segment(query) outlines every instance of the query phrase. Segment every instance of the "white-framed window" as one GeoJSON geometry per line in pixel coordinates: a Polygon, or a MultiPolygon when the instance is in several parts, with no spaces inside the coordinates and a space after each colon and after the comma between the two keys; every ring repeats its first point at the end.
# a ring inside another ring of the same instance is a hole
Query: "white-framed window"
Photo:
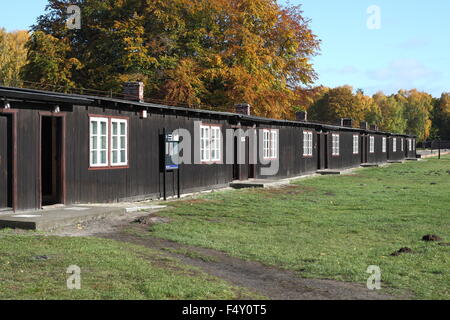
{"type": "Polygon", "coordinates": [[[412,151],[412,139],[408,139],[408,150],[411,151],[412,151]]]}
{"type": "Polygon", "coordinates": [[[353,154],[358,154],[359,152],[359,135],[353,135],[353,154]]]}
{"type": "Polygon", "coordinates": [[[222,158],[222,140],[221,127],[216,125],[200,125],[200,158],[201,162],[221,162],[222,158]]]}
{"type": "Polygon", "coordinates": [[[339,156],[340,154],[340,138],[339,134],[332,134],[332,156],[339,156]]]}
{"type": "Polygon", "coordinates": [[[111,166],[123,166],[127,165],[128,161],[127,156],[128,143],[127,139],[128,125],[127,120],[123,119],[116,119],[112,118],[111,121],[111,166]]]}
{"type": "Polygon", "coordinates": [[[217,126],[212,126],[211,129],[211,161],[216,162],[217,162],[221,161],[222,157],[221,156],[221,128],[217,126]]]}
{"type": "Polygon", "coordinates": [[[375,138],[374,136],[370,136],[369,139],[369,153],[372,153],[372,155],[375,151],[375,138]]]}
{"type": "Polygon", "coordinates": [[[313,156],[313,132],[311,131],[304,131],[303,134],[303,156],[308,157],[313,156]]]}
{"type": "Polygon", "coordinates": [[[263,130],[263,157],[266,159],[270,157],[269,155],[270,153],[270,131],[268,130],[263,130]]]}
{"type": "Polygon", "coordinates": [[[91,117],[90,120],[90,167],[104,167],[108,166],[108,135],[109,127],[108,129],[109,122],[108,118],[95,117],[91,117]]]}
{"type": "Polygon", "coordinates": [[[270,158],[275,159],[277,158],[278,150],[278,131],[276,130],[271,130],[271,151],[270,158]]]}
{"type": "Polygon", "coordinates": [[[412,151],[416,150],[416,140],[414,139],[412,139],[412,151]]]}
{"type": "Polygon", "coordinates": [[[128,120],[121,118],[94,116],[89,116],[89,132],[90,142],[89,163],[91,168],[114,167],[128,166],[128,120]]]}
{"type": "Polygon", "coordinates": [[[211,161],[211,127],[209,126],[201,126],[200,129],[200,145],[201,161],[203,162],[207,162],[211,161]]]}
{"type": "Polygon", "coordinates": [[[401,140],[401,151],[404,152],[404,139],[403,138],[399,139],[401,140]]]}
{"type": "Polygon", "coordinates": [[[397,152],[397,138],[393,138],[393,152],[397,152]]]}
{"type": "Polygon", "coordinates": [[[263,132],[263,155],[264,159],[276,159],[278,156],[278,132],[279,131],[275,130],[264,129],[263,132]]]}
{"type": "Polygon", "coordinates": [[[385,153],[386,153],[386,137],[383,137],[382,140],[382,152],[385,153]]]}

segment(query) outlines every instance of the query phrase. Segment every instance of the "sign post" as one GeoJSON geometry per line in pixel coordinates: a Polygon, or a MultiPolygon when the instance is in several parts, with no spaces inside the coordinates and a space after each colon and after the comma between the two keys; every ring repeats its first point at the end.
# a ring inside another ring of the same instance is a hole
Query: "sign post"
{"type": "Polygon", "coordinates": [[[162,150],[163,151],[162,156],[163,185],[163,196],[164,200],[167,200],[167,181],[166,177],[168,172],[172,172],[173,181],[173,185],[175,185],[175,170],[177,177],[177,195],[179,199],[181,197],[180,178],[180,168],[178,158],[179,160],[179,142],[178,138],[173,136],[173,134],[167,134],[165,127],[161,138],[162,150]]]}

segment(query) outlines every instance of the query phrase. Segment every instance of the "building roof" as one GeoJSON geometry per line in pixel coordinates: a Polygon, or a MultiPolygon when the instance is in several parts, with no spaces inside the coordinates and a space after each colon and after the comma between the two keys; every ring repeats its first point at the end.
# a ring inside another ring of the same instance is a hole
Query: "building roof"
{"type": "Polygon", "coordinates": [[[364,132],[368,133],[410,137],[415,137],[415,136],[404,134],[399,134],[355,128],[320,123],[308,121],[301,121],[274,119],[228,112],[205,110],[180,107],[144,102],[140,102],[115,98],[86,95],[60,93],[56,92],[22,88],[0,86],[0,98],[13,101],[14,100],[58,104],[66,104],[87,106],[100,104],[106,102],[112,103],[116,105],[125,105],[134,107],[139,110],[157,109],[190,114],[218,116],[236,120],[237,121],[246,121],[276,125],[295,126],[310,127],[319,130],[331,131],[336,130],[343,131],[364,132]]]}

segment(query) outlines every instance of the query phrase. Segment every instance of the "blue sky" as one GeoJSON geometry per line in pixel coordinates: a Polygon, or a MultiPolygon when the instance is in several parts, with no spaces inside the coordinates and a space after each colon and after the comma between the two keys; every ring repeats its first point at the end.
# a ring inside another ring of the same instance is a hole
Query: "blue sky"
{"type": "MultiPolygon", "coordinates": [[[[314,58],[314,64],[319,76],[316,83],[332,87],[348,84],[355,88],[361,88],[369,95],[381,90],[389,94],[397,91],[402,88],[406,89],[417,88],[439,97],[442,92],[450,91],[450,38],[448,34],[450,30],[450,1],[446,0],[338,0],[290,0],[291,4],[302,4],[305,16],[312,19],[311,27],[323,42],[320,56],[314,58]],[[367,27],[368,14],[367,10],[370,5],[377,5],[381,10],[381,29],[372,30],[367,27]]],[[[35,22],[36,18],[45,11],[46,0],[13,0],[0,3],[0,27],[4,27],[8,30],[26,29],[35,22]]],[[[279,0],[285,4],[285,0],[279,0]]]]}

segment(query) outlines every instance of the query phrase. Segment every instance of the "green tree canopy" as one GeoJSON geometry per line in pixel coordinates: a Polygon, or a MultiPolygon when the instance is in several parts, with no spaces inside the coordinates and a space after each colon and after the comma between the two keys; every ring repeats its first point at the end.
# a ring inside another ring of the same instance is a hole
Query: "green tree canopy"
{"type": "Polygon", "coordinates": [[[432,123],[431,119],[431,115],[434,107],[433,103],[433,99],[431,95],[424,92],[421,92],[415,89],[407,91],[401,90],[395,96],[397,100],[404,105],[404,112],[407,123],[407,132],[416,135],[419,141],[424,141],[429,137],[432,123]]]}
{"type": "Polygon", "coordinates": [[[380,129],[384,131],[390,132],[405,133],[407,125],[407,121],[405,117],[405,108],[404,104],[393,96],[386,96],[380,92],[374,95],[373,98],[375,102],[379,108],[380,112],[380,116],[377,123],[378,123],[380,129]]]}
{"type": "Polygon", "coordinates": [[[29,37],[27,31],[6,32],[4,29],[0,29],[0,83],[9,86],[20,86],[22,82],[20,72],[22,67],[26,64],[27,52],[25,45],[29,37]]]}
{"type": "Polygon", "coordinates": [[[309,109],[311,119],[315,120],[328,122],[332,123],[341,118],[351,118],[357,122],[364,120],[365,116],[365,108],[368,108],[372,104],[370,100],[366,101],[362,98],[362,94],[358,93],[357,95],[353,94],[353,89],[349,86],[343,86],[327,90],[322,98],[318,99],[309,109]]]}

